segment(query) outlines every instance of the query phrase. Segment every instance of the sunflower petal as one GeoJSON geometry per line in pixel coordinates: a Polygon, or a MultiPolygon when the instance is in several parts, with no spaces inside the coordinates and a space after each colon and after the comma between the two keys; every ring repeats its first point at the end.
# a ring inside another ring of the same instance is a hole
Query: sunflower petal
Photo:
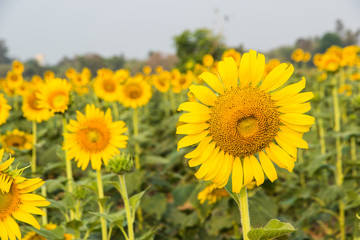
{"type": "Polygon", "coordinates": [[[184,137],[178,142],[178,146],[177,150],[179,151],[180,148],[186,147],[197,143],[203,140],[209,133],[208,129],[207,131],[204,131],[201,133],[193,135],[189,135],[184,137]]]}
{"type": "Polygon", "coordinates": [[[209,114],[212,113],[211,109],[204,105],[200,103],[196,102],[185,102],[179,105],[181,106],[178,107],[178,111],[185,111],[199,113],[205,113],[209,114]]]}
{"type": "Polygon", "coordinates": [[[237,66],[233,58],[231,57],[225,57],[224,61],[220,61],[218,64],[218,71],[219,75],[223,82],[227,90],[229,90],[232,88],[236,88],[238,85],[238,71],[237,66]]]}
{"type": "Polygon", "coordinates": [[[243,185],[243,179],[244,177],[243,173],[243,169],[241,161],[239,157],[235,157],[235,158],[232,171],[232,192],[239,193],[243,185]]]}
{"type": "Polygon", "coordinates": [[[305,88],[306,82],[305,78],[303,77],[301,81],[298,82],[285,87],[271,94],[271,98],[276,101],[281,99],[289,97],[295,95],[305,88]]]}
{"type": "Polygon", "coordinates": [[[258,186],[262,184],[264,181],[264,173],[262,168],[259,162],[255,157],[256,156],[250,155],[250,160],[253,171],[254,177],[256,181],[256,185],[258,186]]]}
{"type": "Polygon", "coordinates": [[[206,105],[211,106],[215,106],[215,103],[217,99],[217,97],[214,92],[213,92],[208,88],[204,86],[200,86],[192,85],[189,88],[189,89],[195,96],[199,101],[206,105]]]}
{"type": "Polygon", "coordinates": [[[219,78],[215,75],[212,73],[208,72],[204,72],[198,77],[203,80],[214,90],[220,94],[224,94],[224,87],[221,82],[219,78]]]}
{"type": "Polygon", "coordinates": [[[26,212],[20,210],[12,213],[12,216],[16,219],[23,222],[27,223],[38,229],[40,229],[40,226],[36,219],[30,214],[26,212]]]}
{"type": "Polygon", "coordinates": [[[259,159],[263,169],[266,175],[271,182],[273,182],[278,178],[276,170],[273,164],[266,154],[262,151],[260,151],[259,154],[259,159]]]}

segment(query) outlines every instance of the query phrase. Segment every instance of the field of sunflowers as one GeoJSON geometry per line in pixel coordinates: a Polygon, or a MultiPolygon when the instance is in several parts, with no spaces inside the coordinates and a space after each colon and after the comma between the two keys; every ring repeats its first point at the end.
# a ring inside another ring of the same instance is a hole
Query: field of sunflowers
{"type": "Polygon", "coordinates": [[[277,59],[267,59],[262,53],[252,50],[240,53],[233,49],[226,50],[218,60],[209,54],[203,56],[202,62],[185,71],[146,66],[140,72],[132,73],[127,69],[99,69],[95,76],[88,68],[76,69],[71,67],[57,76],[53,71],[45,71],[42,76],[34,75],[30,78],[23,78],[24,64],[16,60],[12,62],[12,69],[1,80],[0,109],[1,141],[0,162],[0,240],[119,239],[133,240],[160,239],[214,239],[247,239],[251,240],[280,239],[360,239],[360,47],[355,45],[342,48],[333,45],[322,54],[313,55],[298,48],[293,52],[291,62],[281,62],[277,59]]]}

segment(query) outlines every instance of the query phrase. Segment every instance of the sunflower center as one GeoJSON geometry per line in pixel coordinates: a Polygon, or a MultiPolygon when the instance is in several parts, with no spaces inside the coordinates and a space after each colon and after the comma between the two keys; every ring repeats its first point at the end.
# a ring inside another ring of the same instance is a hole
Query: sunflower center
{"type": "Polygon", "coordinates": [[[142,89],[136,84],[129,84],[126,89],[127,90],[125,90],[129,98],[134,99],[140,98],[142,94],[142,89]]]}
{"type": "Polygon", "coordinates": [[[12,136],[8,136],[5,140],[7,146],[10,147],[17,147],[15,148],[23,147],[26,141],[26,139],[24,137],[16,135],[10,135],[12,136]]]}
{"type": "Polygon", "coordinates": [[[34,92],[33,94],[31,94],[28,98],[28,103],[30,107],[34,110],[40,110],[43,108],[40,108],[38,103],[39,101],[36,96],[34,92]]]}
{"type": "Polygon", "coordinates": [[[51,104],[52,102],[52,107],[56,109],[59,108],[61,108],[67,105],[68,103],[68,96],[62,92],[58,92],[60,93],[55,93],[52,99],[51,104]]]}
{"type": "Polygon", "coordinates": [[[12,75],[10,78],[10,80],[16,82],[18,79],[19,78],[15,75],[12,75]]]}
{"type": "Polygon", "coordinates": [[[225,151],[235,156],[242,157],[252,155],[267,147],[274,139],[278,131],[280,121],[279,118],[279,113],[273,101],[268,93],[262,91],[257,88],[249,87],[244,88],[237,88],[230,90],[219,96],[215,106],[212,108],[213,112],[210,121],[210,131],[216,144],[225,151]]]}
{"type": "Polygon", "coordinates": [[[105,80],[107,81],[104,81],[103,85],[104,89],[108,92],[114,92],[115,88],[116,88],[116,86],[114,82],[110,80],[105,80]]]}
{"type": "MultiPolygon", "coordinates": [[[[9,192],[4,192],[0,191],[0,221],[3,221],[17,209],[21,203],[21,201],[19,197],[20,196],[20,192],[15,182],[12,182],[12,185],[9,192]]],[[[3,184],[3,182],[0,183],[3,184]]]]}
{"type": "Polygon", "coordinates": [[[91,121],[93,122],[89,122],[87,127],[82,129],[78,132],[78,140],[82,148],[92,153],[95,153],[103,150],[109,145],[110,137],[110,133],[108,129],[103,123],[96,121],[91,121]]]}

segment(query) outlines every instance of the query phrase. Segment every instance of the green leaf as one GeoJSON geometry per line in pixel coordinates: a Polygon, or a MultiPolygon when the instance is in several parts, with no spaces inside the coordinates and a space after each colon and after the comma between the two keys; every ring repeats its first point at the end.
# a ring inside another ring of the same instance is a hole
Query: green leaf
{"type": "Polygon", "coordinates": [[[276,238],[293,232],[297,230],[289,223],[283,223],[276,219],[271,219],[268,223],[264,228],[258,228],[250,230],[247,234],[250,240],[266,240],[276,238]]]}
{"type": "Polygon", "coordinates": [[[141,205],[144,210],[145,211],[150,214],[154,214],[156,217],[156,219],[160,220],[162,216],[165,212],[167,207],[167,199],[164,193],[157,193],[151,196],[144,196],[141,205]]]}
{"type": "Polygon", "coordinates": [[[228,181],[225,187],[225,188],[233,199],[235,200],[238,206],[240,205],[238,196],[237,194],[232,192],[232,177],[230,176],[228,181]]]}
{"type": "Polygon", "coordinates": [[[129,201],[130,201],[130,204],[133,215],[134,216],[136,209],[139,207],[141,198],[142,198],[145,193],[150,187],[150,186],[143,191],[132,196],[129,201]]]}
{"type": "Polygon", "coordinates": [[[158,229],[160,227],[156,227],[149,230],[149,231],[143,234],[139,237],[136,238],[136,240],[152,240],[154,235],[158,229]]]}

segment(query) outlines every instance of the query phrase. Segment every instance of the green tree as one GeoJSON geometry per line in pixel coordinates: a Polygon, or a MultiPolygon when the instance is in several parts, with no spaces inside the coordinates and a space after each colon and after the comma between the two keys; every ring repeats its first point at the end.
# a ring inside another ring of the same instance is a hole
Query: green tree
{"type": "Polygon", "coordinates": [[[176,49],[176,53],[179,59],[178,66],[181,71],[186,69],[185,65],[189,62],[197,63],[201,63],[203,56],[207,54],[211,54],[215,59],[220,59],[222,54],[225,49],[225,45],[223,41],[223,37],[219,35],[214,35],[212,31],[208,29],[198,29],[193,32],[187,30],[180,34],[181,35],[174,36],[175,45],[176,49]]]}
{"type": "Polygon", "coordinates": [[[6,44],[4,40],[0,40],[0,64],[7,64],[11,62],[11,59],[7,56],[8,48],[7,49],[6,44]]]}
{"type": "Polygon", "coordinates": [[[339,35],[335,33],[325,33],[321,39],[320,38],[319,47],[318,51],[322,53],[324,52],[330,47],[334,45],[338,46],[343,47],[343,43],[339,35]]]}

